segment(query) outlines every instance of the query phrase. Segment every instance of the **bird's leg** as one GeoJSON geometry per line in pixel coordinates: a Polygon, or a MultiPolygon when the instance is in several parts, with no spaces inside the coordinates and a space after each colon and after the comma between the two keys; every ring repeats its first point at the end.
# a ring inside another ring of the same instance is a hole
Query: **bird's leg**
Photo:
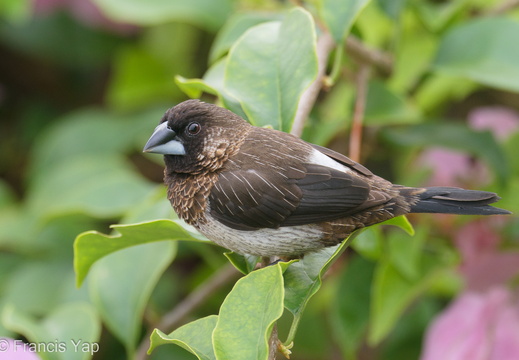
{"type": "Polygon", "coordinates": [[[289,262],[293,260],[302,260],[304,257],[304,253],[303,255],[297,256],[280,256],[266,257],[266,256],[261,258],[260,268],[275,265],[281,262],[289,262]]]}

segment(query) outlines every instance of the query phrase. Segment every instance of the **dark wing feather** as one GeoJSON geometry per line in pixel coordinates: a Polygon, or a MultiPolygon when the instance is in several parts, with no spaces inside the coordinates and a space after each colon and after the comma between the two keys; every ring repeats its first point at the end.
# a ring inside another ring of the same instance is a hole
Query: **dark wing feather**
{"type": "Polygon", "coordinates": [[[360,178],[347,173],[323,166],[311,164],[306,166],[306,176],[296,181],[296,183],[301,190],[303,195],[298,207],[282,225],[298,225],[315,222],[330,220],[349,215],[355,212],[368,200],[370,189],[369,184],[360,178]]]}
{"type": "Polygon", "coordinates": [[[272,169],[260,170],[234,170],[220,173],[218,181],[211,191],[209,198],[212,216],[231,228],[242,230],[253,230],[261,228],[276,228],[282,226],[294,226],[335,219],[353,214],[361,208],[365,208],[366,202],[371,204],[369,184],[360,177],[325,166],[310,164],[305,164],[298,168],[290,168],[282,173],[272,169]]]}

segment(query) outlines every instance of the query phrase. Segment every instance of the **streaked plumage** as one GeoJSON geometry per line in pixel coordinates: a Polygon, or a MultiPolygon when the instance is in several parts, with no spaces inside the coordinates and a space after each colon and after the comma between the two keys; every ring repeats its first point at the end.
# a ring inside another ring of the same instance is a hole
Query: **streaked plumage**
{"type": "Polygon", "coordinates": [[[340,154],[328,149],[307,143],[289,134],[270,129],[254,127],[230,111],[195,100],[188,100],[168,110],[145,147],[145,151],[165,154],[165,182],[168,188],[168,197],[174,209],[180,217],[216,243],[239,253],[267,256],[297,256],[339,243],[355,229],[371,225],[411,212],[434,212],[490,215],[510,212],[487,205],[500,200],[495,193],[442,187],[430,188],[411,188],[393,184],[373,174],[363,166],[340,154]]]}

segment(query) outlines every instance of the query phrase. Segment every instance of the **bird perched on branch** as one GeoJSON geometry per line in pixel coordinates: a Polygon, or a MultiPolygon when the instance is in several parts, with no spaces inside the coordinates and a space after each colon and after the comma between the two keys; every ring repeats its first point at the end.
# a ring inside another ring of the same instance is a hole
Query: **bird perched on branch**
{"type": "Polygon", "coordinates": [[[447,187],[414,188],[393,184],[343,155],[323,147],[308,143],[292,135],[272,129],[254,127],[237,115],[223,108],[196,100],[188,100],[168,110],[144,147],[145,152],[163,154],[165,163],[164,180],[168,190],[168,198],[178,216],[196,228],[209,239],[222,246],[238,253],[265,256],[298,257],[321,248],[338,244],[356,229],[372,225],[406,213],[434,213],[484,215],[507,214],[511,212],[488,205],[501,199],[494,193],[447,187]]]}

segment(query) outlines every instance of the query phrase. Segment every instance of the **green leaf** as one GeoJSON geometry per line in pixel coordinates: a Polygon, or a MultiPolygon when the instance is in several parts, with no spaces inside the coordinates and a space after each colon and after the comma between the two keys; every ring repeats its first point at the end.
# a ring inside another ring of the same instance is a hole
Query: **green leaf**
{"type": "Polygon", "coordinates": [[[399,317],[414,298],[418,292],[417,284],[402,276],[391,262],[387,261],[382,261],[377,268],[373,284],[372,295],[370,330],[368,338],[369,343],[373,345],[378,344],[389,332],[394,326],[399,317]]]}
{"type": "Polygon", "coordinates": [[[413,236],[415,232],[413,227],[406,216],[401,216],[384,221],[378,225],[367,227],[354,238],[351,244],[352,248],[364,257],[375,261],[377,260],[386,253],[384,246],[386,241],[381,229],[381,225],[390,225],[395,226],[405,231],[408,235],[413,236]]]}
{"type": "Polygon", "coordinates": [[[0,16],[5,19],[13,21],[26,21],[32,12],[30,0],[5,0],[0,3],[0,16]]]}
{"type": "Polygon", "coordinates": [[[403,97],[398,95],[387,88],[384,83],[377,81],[370,82],[366,101],[365,116],[365,125],[383,125],[392,124],[411,123],[419,121],[420,117],[417,109],[408,104],[403,97]]]}
{"type": "Polygon", "coordinates": [[[351,246],[355,251],[364,257],[371,260],[375,261],[379,259],[384,253],[383,243],[384,241],[383,235],[380,227],[376,226],[370,226],[362,231],[356,238],[352,240],[351,246]]]}
{"type": "Polygon", "coordinates": [[[89,231],[78,235],[74,243],[74,266],[78,286],[80,286],[87,274],[90,268],[96,261],[109,254],[128,247],[157,241],[170,240],[204,241],[202,236],[190,232],[176,222],[169,220],[156,220],[137,224],[119,225],[112,225],[111,227],[120,233],[116,235],[107,235],[94,231],[89,231]]]}
{"type": "Polygon", "coordinates": [[[426,237],[429,232],[426,226],[424,225],[419,228],[418,234],[414,235],[408,234],[403,234],[399,232],[392,231],[386,236],[387,250],[391,262],[404,277],[411,279],[417,279],[420,273],[420,262],[422,254],[424,242],[426,241],[426,237]]]}
{"type": "Polygon", "coordinates": [[[185,325],[177,329],[168,335],[166,335],[158,329],[154,330],[150,338],[150,347],[147,354],[151,354],[152,351],[159,346],[167,344],[175,344],[194,354],[200,360],[216,360],[212,344],[212,334],[218,320],[218,316],[212,315],[207,317],[196,320],[185,325]]]}
{"type": "Polygon", "coordinates": [[[337,257],[341,253],[346,249],[346,240],[339,245],[325,248],[317,252],[306,254],[303,259],[292,264],[287,270],[284,275],[285,281],[285,307],[295,315],[301,314],[309,300],[319,289],[322,283],[322,276],[337,257]]]}
{"type": "Polygon", "coordinates": [[[361,231],[356,231],[341,243],[335,246],[325,248],[317,252],[306,254],[303,259],[290,265],[284,274],[285,282],[285,298],[284,307],[294,315],[294,319],[287,339],[284,345],[290,345],[294,338],[303,312],[311,297],[316,294],[322,284],[322,277],[334,261],[343,253],[350,243],[361,231]]]}
{"type": "Polygon", "coordinates": [[[30,190],[29,194],[28,205],[32,211],[39,213],[46,218],[73,212],[79,212],[98,217],[111,217],[120,215],[149,195],[156,186],[136,173],[127,160],[121,156],[113,155],[105,155],[101,162],[98,155],[84,155],[69,159],[58,165],[54,166],[52,170],[39,177],[30,190]]]}
{"type": "MultiPolygon", "coordinates": [[[[424,75],[430,71],[430,64],[436,52],[439,40],[437,36],[423,29],[421,25],[416,24],[413,26],[409,25],[405,32],[407,34],[399,39],[398,51],[394,56],[394,67],[391,76],[387,83],[388,87],[392,90],[400,94],[408,94],[413,92],[416,86],[424,80],[424,75]]],[[[387,0],[387,3],[393,4],[395,0],[387,0]]],[[[420,110],[425,110],[421,107],[420,110]]]]}
{"type": "Polygon", "coordinates": [[[395,226],[401,229],[407,233],[408,235],[412,236],[416,233],[412,225],[409,221],[406,216],[398,216],[385,221],[379,224],[382,225],[390,225],[395,226]]]}
{"type": "Polygon", "coordinates": [[[239,103],[224,87],[224,75],[226,63],[226,57],[216,62],[207,70],[202,79],[187,79],[178,76],[174,79],[185,94],[192,98],[199,98],[203,92],[218,96],[219,100],[223,103],[223,106],[245,119],[247,118],[239,103]]]}
{"type": "Polygon", "coordinates": [[[441,73],[434,73],[424,79],[414,96],[414,101],[423,113],[431,112],[436,113],[440,107],[453,102],[461,101],[479,88],[479,85],[473,81],[464,77],[448,75],[445,73],[441,73]]]}
{"type": "Polygon", "coordinates": [[[351,0],[347,1],[339,0],[321,0],[321,9],[320,7],[321,16],[327,25],[336,42],[341,43],[348,34],[355,20],[359,14],[371,0],[351,0]]]}
{"type": "Polygon", "coordinates": [[[325,146],[340,133],[347,133],[347,130],[351,123],[352,108],[350,105],[354,104],[355,92],[356,91],[353,85],[347,82],[339,82],[330,89],[320,102],[320,106],[315,107],[313,111],[314,115],[310,117],[304,129],[302,138],[307,141],[318,145],[325,146]]]}
{"type": "Polygon", "coordinates": [[[68,303],[61,306],[42,320],[33,319],[13,306],[7,306],[2,313],[2,321],[7,328],[21,334],[34,344],[45,344],[49,351],[38,353],[43,360],[83,360],[90,359],[96,352],[100,350],[98,342],[101,330],[101,324],[93,307],[87,303],[68,303]]]}
{"type": "Polygon", "coordinates": [[[213,333],[213,341],[215,354],[217,359],[236,360],[246,359],[251,360],[255,359],[268,360],[268,340],[275,321],[283,314],[283,300],[284,296],[283,285],[283,264],[279,263],[253,272],[238,281],[221,306],[217,323],[213,333]]]}
{"type": "Polygon", "coordinates": [[[107,89],[106,98],[110,106],[121,111],[133,110],[161,102],[167,103],[180,93],[172,80],[174,74],[169,66],[152,54],[143,46],[139,47],[135,46],[123,48],[114,56],[113,72],[107,89]]]}
{"type": "Polygon", "coordinates": [[[370,285],[372,281],[374,270],[374,265],[359,256],[354,256],[348,264],[347,268],[341,275],[332,304],[331,321],[333,328],[332,334],[341,348],[345,359],[354,359],[356,351],[361,345],[365,335],[368,325],[371,298],[370,285]]]}
{"type": "Polygon", "coordinates": [[[230,0],[196,0],[186,1],[152,0],[145,1],[135,0],[94,0],[104,14],[116,21],[140,25],[154,25],[174,21],[186,21],[200,26],[210,31],[214,31],[220,27],[224,22],[232,9],[232,4],[230,0]]]}
{"type": "Polygon", "coordinates": [[[15,197],[13,190],[11,188],[8,184],[4,179],[0,179],[0,209],[14,203],[15,197]]]}
{"type": "Polygon", "coordinates": [[[161,242],[159,243],[145,244],[123,250],[102,259],[92,269],[89,279],[89,286],[91,297],[104,322],[110,330],[125,346],[129,358],[133,357],[139,335],[140,335],[142,319],[146,304],[159,278],[172,261],[176,253],[176,242],[161,242]]]}
{"type": "Polygon", "coordinates": [[[405,7],[407,0],[377,0],[377,3],[379,7],[383,10],[386,15],[392,19],[392,20],[397,21],[400,19],[402,13],[405,8],[405,7]]]}
{"type": "Polygon", "coordinates": [[[426,24],[426,26],[435,32],[439,31],[451,22],[453,18],[466,8],[470,4],[470,0],[459,0],[455,1],[441,2],[417,1],[413,3],[414,7],[416,8],[421,20],[426,24]]]}
{"type": "MultiPolygon", "coordinates": [[[[2,20],[1,34],[2,42],[17,52],[21,52],[30,57],[36,57],[42,61],[65,67],[73,71],[77,71],[87,74],[91,74],[101,67],[106,66],[116,48],[121,45],[121,37],[102,30],[94,30],[92,26],[87,26],[73,17],[58,11],[49,13],[45,16],[35,16],[33,5],[29,0],[28,15],[26,20],[9,24],[2,20]]],[[[75,81],[70,78],[63,78],[60,82],[62,87],[55,90],[65,95],[60,99],[65,102],[74,97],[73,91],[66,87],[69,83],[72,87],[75,81]]],[[[75,85],[80,86],[85,95],[95,93],[92,83],[84,82],[79,82],[75,85]]],[[[39,116],[44,115],[39,111],[52,108],[49,103],[43,106],[37,104],[39,116]]],[[[19,12],[20,18],[15,20],[22,20],[24,8],[12,9],[19,12]]],[[[43,120],[42,125],[45,120],[45,115],[37,121],[43,120]]],[[[17,1],[18,5],[22,5],[23,1],[17,1]]],[[[0,8],[6,1],[2,0],[0,8]]],[[[34,129],[24,129],[28,131],[38,130],[34,129]]]]}
{"type": "Polygon", "coordinates": [[[308,12],[300,8],[296,8],[289,12],[282,22],[268,22],[250,28],[232,47],[227,58],[224,87],[232,96],[238,100],[251,123],[257,126],[271,125],[276,129],[287,131],[291,129],[301,95],[315,78],[317,74],[316,36],[312,17],[308,12]]]}
{"type": "Polygon", "coordinates": [[[504,18],[483,18],[462,24],[454,28],[443,37],[433,66],[438,71],[447,73],[452,75],[465,77],[486,85],[512,91],[519,91],[519,65],[517,61],[519,57],[519,43],[516,38],[519,33],[519,22],[504,18]]]}
{"type": "Polygon", "coordinates": [[[385,129],[384,134],[388,139],[401,145],[426,147],[427,146],[442,146],[453,149],[464,151],[474,155],[486,161],[487,165],[493,169],[501,183],[505,182],[510,171],[505,154],[490,132],[486,131],[482,132],[474,131],[465,126],[456,124],[437,123],[433,124],[429,123],[406,127],[385,129]]]}
{"type": "Polygon", "coordinates": [[[173,210],[169,201],[167,198],[167,191],[166,186],[158,185],[153,193],[151,193],[149,197],[143,198],[139,204],[128,210],[123,218],[119,222],[120,225],[125,224],[133,224],[148,221],[153,221],[159,219],[166,219],[177,220],[178,218],[177,214],[173,210]]]}
{"type": "Polygon", "coordinates": [[[244,255],[238,254],[234,252],[226,252],[224,254],[232,264],[238,270],[245,275],[246,275],[254,270],[259,260],[259,256],[248,255],[244,255]]]}
{"type": "Polygon", "coordinates": [[[214,95],[218,95],[218,91],[210,86],[209,84],[202,79],[194,78],[196,79],[188,79],[178,75],[175,78],[175,82],[178,86],[185,94],[191,98],[200,98],[203,92],[214,95]]]}
{"type": "MultiPolygon", "coordinates": [[[[411,243],[406,244],[412,249],[408,251],[414,259],[415,265],[401,267],[402,256],[387,256],[377,265],[371,291],[372,297],[370,323],[368,337],[368,343],[372,345],[379,344],[389,333],[394,327],[399,318],[409,305],[428,289],[432,287],[443,275],[445,269],[448,265],[445,260],[435,254],[426,253],[422,251],[415,251],[411,243]],[[410,270],[412,277],[408,276],[407,271],[401,271],[400,267],[410,270]]],[[[418,236],[419,250],[423,249],[421,238],[428,234],[424,230],[423,235],[418,236]]],[[[399,250],[393,247],[393,251],[399,250]]],[[[414,238],[409,240],[413,242],[414,238]]]]}
{"type": "Polygon", "coordinates": [[[50,261],[33,261],[25,260],[23,265],[13,269],[9,279],[3,284],[4,288],[3,302],[15,304],[18,310],[30,315],[41,316],[46,315],[51,309],[55,308],[60,299],[61,292],[67,282],[73,279],[65,275],[70,272],[70,263],[50,261]]]}
{"type": "Polygon", "coordinates": [[[245,31],[254,26],[267,21],[277,20],[281,17],[275,13],[238,13],[231,15],[217,35],[211,49],[209,57],[210,63],[213,63],[224,55],[245,31]]]}
{"type": "Polygon", "coordinates": [[[108,154],[112,156],[116,154],[127,153],[135,149],[137,142],[142,150],[141,141],[146,141],[142,133],[154,129],[147,120],[151,118],[160,119],[164,112],[164,108],[154,108],[132,115],[126,114],[122,116],[103,110],[95,108],[86,108],[66,115],[59,119],[38,136],[32,150],[30,184],[33,184],[38,177],[47,172],[52,172],[54,167],[76,158],[79,163],[78,157],[92,155],[102,157],[108,154]]]}

